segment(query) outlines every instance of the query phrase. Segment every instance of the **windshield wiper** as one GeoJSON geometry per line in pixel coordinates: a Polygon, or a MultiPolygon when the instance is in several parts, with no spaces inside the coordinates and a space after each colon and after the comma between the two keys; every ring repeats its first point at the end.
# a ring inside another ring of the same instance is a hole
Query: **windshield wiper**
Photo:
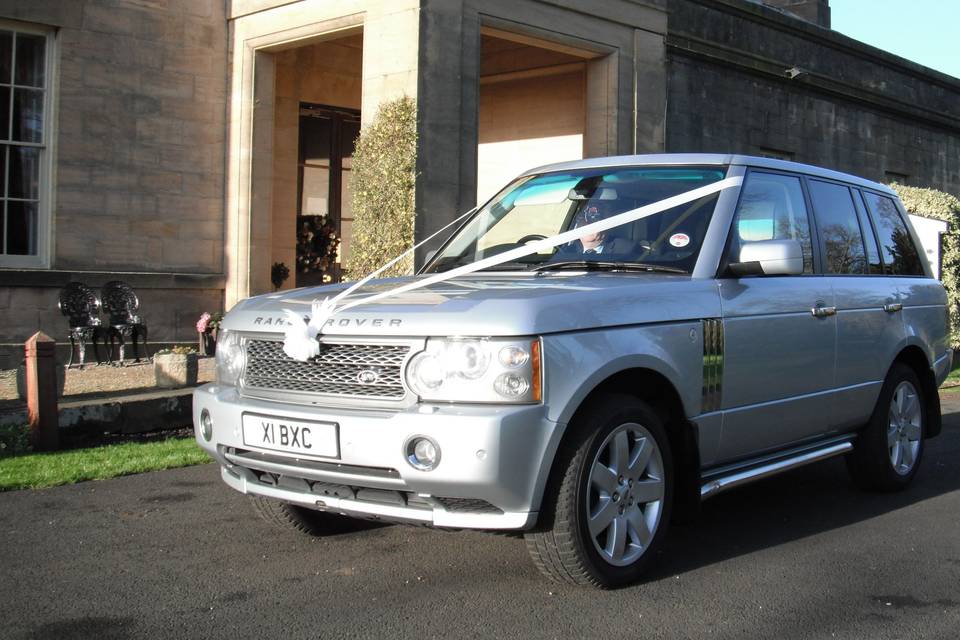
{"type": "Polygon", "coordinates": [[[530,264],[519,261],[510,261],[496,265],[493,265],[480,270],[476,273],[484,272],[499,271],[519,271],[526,270],[530,264]]]}
{"type": "Polygon", "coordinates": [[[541,264],[533,267],[529,270],[537,272],[569,269],[573,270],[602,271],[616,272],[620,271],[629,272],[660,272],[684,274],[689,273],[682,269],[667,266],[645,263],[584,260],[572,260],[541,264]]]}

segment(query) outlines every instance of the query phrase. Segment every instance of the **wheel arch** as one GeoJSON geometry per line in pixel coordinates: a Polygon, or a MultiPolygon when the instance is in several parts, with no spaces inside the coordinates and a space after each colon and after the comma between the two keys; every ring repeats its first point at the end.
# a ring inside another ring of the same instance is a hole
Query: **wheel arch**
{"type": "Polygon", "coordinates": [[[939,435],[942,429],[941,411],[935,375],[930,362],[924,349],[916,344],[908,344],[898,352],[891,365],[891,369],[894,364],[901,363],[911,368],[917,375],[923,387],[924,397],[926,401],[927,421],[926,437],[930,438],[939,435]]]}
{"type": "Polygon", "coordinates": [[[699,508],[700,471],[699,441],[696,425],[687,419],[683,401],[675,383],[663,372],[647,366],[632,366],[611,373],[597,382],[582,396],[566,422],[554,448],[549,465],[543,465],[536,498],[542,509],[543,502],[549,495],[557,479],[557,466],[563,446],[577,436],[576,425],[579,417],[597,398],[606,394],[619,394],[630,395],[650,404],[663,421],[674,457],[674,468],[676,476],[674,514],[674,520],[688,520],[695,516],[699,508]]]}

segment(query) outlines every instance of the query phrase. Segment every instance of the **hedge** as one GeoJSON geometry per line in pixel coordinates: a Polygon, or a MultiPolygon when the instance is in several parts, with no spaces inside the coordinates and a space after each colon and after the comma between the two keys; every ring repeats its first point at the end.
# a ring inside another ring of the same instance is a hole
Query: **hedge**
{"type": "Polygon", "coordinates": [[[913,187],[895,183],[890,185],[895,190],[910,213],[946,221],[949,225],[947,234],[943,234],[941,279],[947,292],[951,323],[951,343],[954,349],[960,348],[960,199],[950,194],[932,189],[913,187]]]}
{"type": "MultiPolygon", "coordinates": [[[[352,180],[354,220],[347,274],[347,279],[359,279],[383,265],[413,246],[414,232],[414,195],[416,173],[415,169],[417,141],[416,124],[416,102],[407,96],[381,104],[373,121],[361,130],[353,157],[352,180]]],[[[382,273],[382,277],[412,274],[414,264],[412,255],[382,273]]]]}

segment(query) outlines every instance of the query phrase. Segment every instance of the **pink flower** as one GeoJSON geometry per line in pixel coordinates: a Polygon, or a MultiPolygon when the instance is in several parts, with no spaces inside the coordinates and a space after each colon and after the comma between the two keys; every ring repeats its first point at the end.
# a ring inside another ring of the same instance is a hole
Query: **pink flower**
{"type": "Polygon", "coordinates": [[[204,333],[207,331],[209,323],[211,319],[211,314],[204,312],[197,321],[196,326],[198,333],[204,333]]]}

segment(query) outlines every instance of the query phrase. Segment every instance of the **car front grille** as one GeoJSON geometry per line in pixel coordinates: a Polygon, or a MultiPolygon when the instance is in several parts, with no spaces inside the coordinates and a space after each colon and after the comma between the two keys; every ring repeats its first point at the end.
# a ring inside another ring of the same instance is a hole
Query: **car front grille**
{"type": "Polygon", "coordinates": [[[367,398],[400,401],[407,395],[402,383],[402,367],[411,349],[411,344],[378,344],[324,343],[320,355],[306,362],[295,360],[284,354],[281,341],[248,338],[245,342],[246,364],[241,383],[244,395],[268,395],[274,397],[290,394],[314,394],[323,396],[367,398]]]}

